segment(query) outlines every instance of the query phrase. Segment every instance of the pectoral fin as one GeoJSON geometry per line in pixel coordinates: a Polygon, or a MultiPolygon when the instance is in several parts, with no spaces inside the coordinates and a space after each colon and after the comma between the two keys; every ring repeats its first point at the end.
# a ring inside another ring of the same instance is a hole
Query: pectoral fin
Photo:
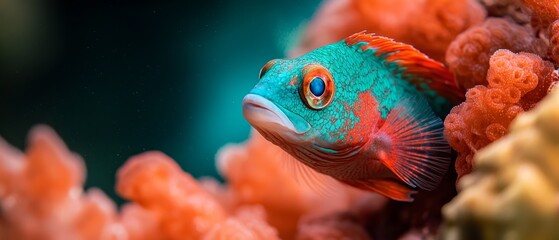
{"type": "Polygon", "coordinates": [[[450,147],[444,137],[443,130],[443,123],[432,111],[424,100],[419,98],[401,100],[396,108],[391,111],[382,127],[377,131],[371,134],[370,148],[373,148],[377,158],[404,182],[413,187],[418,187],[425,190],[432,190],[436,188],[448,170],[451,160],[451,152],[450,147]]]}

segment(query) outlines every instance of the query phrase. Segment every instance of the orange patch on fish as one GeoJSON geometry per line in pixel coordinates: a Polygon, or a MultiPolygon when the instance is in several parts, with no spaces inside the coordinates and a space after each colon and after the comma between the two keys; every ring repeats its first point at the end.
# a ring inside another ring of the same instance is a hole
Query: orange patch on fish
{"type": "Polygon", "coordinates": [[[350,129],[348,129],[348,133],[346,137],[346,141],[355,143],[364,139],[367,139],[368,137],[380,118],[380,113],[377,111],[378,103],[375,99],[370,91],[359,93],[357,102],[356,101],[352,110],[355,117],[359,118],[355,125],[350,129]],[[350,137],[354,137],[351,140],[350,137]]]}
{"type": "Polygon", "coordinates": [[[294,76],[288,83],[289,86],[296,86],[298,82],[298,77],[296,76],[294,76]]]}

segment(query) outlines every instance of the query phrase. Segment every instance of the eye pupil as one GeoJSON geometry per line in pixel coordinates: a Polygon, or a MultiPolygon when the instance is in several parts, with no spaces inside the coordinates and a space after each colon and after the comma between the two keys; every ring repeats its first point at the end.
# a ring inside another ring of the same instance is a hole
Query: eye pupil
{"type": "Polygon", "coordinates": [[[334,80],[332,76],[328,70],[322,66],[318,64],[307,64],[302,70],[303,77],[303,81],[299,89],[299,94],[304,104],[309,108],[313,110],[320,110],[328,106],[333,100],[335,92],[334,80]]]}
{"type": "Polygon", "coordinates": [[[322,96],[324,94],[325,90],[325,85],[324,80],[318,77],[315,77],[311,82],[309,88],[310,86],[310,92],[311,90],[312,94],[318,97],[322,96]]]}

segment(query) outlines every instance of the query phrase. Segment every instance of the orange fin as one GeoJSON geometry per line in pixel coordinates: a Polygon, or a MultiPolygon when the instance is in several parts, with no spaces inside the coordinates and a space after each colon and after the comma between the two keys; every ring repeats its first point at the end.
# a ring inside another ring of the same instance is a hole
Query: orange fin
{"type": "Polygon", "coordinates": [[[465,91],[459,87],[452,74],[443,64],[430,58],[410,45],[398,42],[386,37],[378,36],[364,31],[351,35],[344,40],[348,46],[355,46],[360,47],[363,52],[373,48],[375,56],[384,56],[387,61],[398,65],[402,71],[403,75],[409,75],[405,79],[415,86],[418,90],[423,91],[426,84],[430,90],[432,90],[452,103],[455,104],[461,103],[464,99],[465,91]]]}
{"type": "Polygon", "coordinates": [[[421,98],[415,98],[401,101],[388,115],[386,121],[378,131],[374,131],[371,135],[370,148],[374,150],[379,160],[402,180],[407,184],[413,187],[418,187],[425,190],[432,190],[436,188],[448,170],[451,160],[451,150],[449,145],[444,136],[443,129],[443,123],[439,117],[435,116],[433,112],[427,104],[425,100],[421,98]]]}
{"type": "Polygon", "coordinates": [[[380,194],[394,200],[401,201],[411,202],[414,200],[411,195],[417,193],[417,192],[401,184],[391,180],[383,179],[358,179],[356,180],[339,180],[342,182],[360,189],[365,190],[372,191],[380,194]]]}

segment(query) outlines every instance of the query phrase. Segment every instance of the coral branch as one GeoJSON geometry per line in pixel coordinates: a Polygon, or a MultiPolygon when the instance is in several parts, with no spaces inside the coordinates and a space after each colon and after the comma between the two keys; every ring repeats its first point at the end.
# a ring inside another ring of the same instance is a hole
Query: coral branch
{"type": "Polygon", "coordinates": [[[489,60],[493,53],[499,49],[508,49],[514,52],[518,52],[522,51],[544,56],[547,51],[547,46],[543,40],[534,37],[532,30],[527,27],[520,26],[507,20],[495,18],[489,18],[481,25],[473,27],[461,34],[450,44],[446,53],[446,61],[451,72],[453,72],[458,82],[463,88],[468,89],[472,88],[477,85],[487,85],[487,81],[486,77],[489,66],[489,60]]]}
{"type": "Polygon", "coordinates": [[[481,23],[486,15],[485,11],[476,0],[433,0],[429,1],[403,0],[393,1],[373,0],[330,0],[325,1],[305,30],[299,45],[291,51],[290,56],[297,56],[321,46],[341,40],[352,34],[363,30],[392,38],[400,42],[410,44],[435,60],[443,61],[446,49],[456,36],[470,27],[481,23]]]}
{"type": "Polygon", "coordinates": [[[445,133],[451,146],[458,151],[458,157],[456,161],[456,171],[460,177],[471,172],[474,167],[472,160],[475,153],[482,148],[505,135],[510,123],[519,113],[529,110],[546,95],[551,84],[557,80],[553,72],[553,64],[541,60],[538,56],[527,53],[515,54],[507,50],[499,50],[490,58],[490,66],[487,76],[488,86],[477,86],[469,90],[466,95],[466,101],[452,110],[445,120],[445,133]]]}
{"type": "Polygon", "coordinates": [[[502,139],[490,145],[476,154],[475,160],[477,169],[476,173],[465,177],[460,185],[463,190],[458,196],[442,209],[446,220],[442,235],[442,239],[504,239],[508,238],[521,239],[555,239],[559,234],[558,200],[559,178],[559,149],[557,145],[559,138],[559,107],[559,91],[554,91],[535,108],[532,112],[523,114],[512,123],[510,134],[502,139]]]}

